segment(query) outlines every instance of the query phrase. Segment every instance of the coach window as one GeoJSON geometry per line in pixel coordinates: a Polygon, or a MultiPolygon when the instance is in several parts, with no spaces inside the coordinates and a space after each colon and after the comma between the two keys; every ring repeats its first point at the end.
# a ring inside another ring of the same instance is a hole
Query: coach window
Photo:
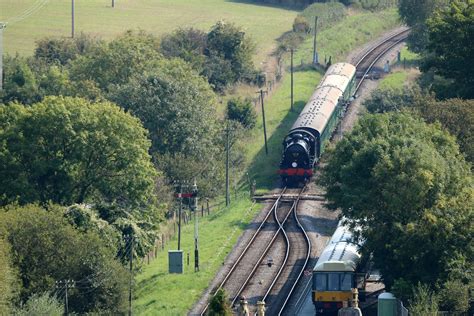
{"type": "Polygon", "coordinates": [[[316,275],[316,291],[326,291],[327,289],[327,274],[323,274],[319,273],[317,274],[316,275]]]}
{"type": "Polygon", "coordinates": [[[352,287],[352,274],[348,273],[345,273],[341,275],[341,290],[344,291],[350,291],[352,287]]]}
{"type": "Polygon", "coordinates": [[[330,273],[328,277],[328,290],[331,291],[336,291],[340,290],[339,282],[340,278],[340,274],[338,273],[330,273]]]}

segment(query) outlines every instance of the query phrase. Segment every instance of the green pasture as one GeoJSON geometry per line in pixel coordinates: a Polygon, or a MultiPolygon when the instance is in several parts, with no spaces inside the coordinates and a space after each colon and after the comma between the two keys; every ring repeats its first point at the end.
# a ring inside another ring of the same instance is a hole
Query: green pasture
{"type": "MultiPolygon", "coordinates": [[[[241,180],[240,197],[231,201],[231,206],[203,219],[200,218],[200,254],[201,270],[195,274],[193,267],[193,224],[186,226],[183,232],[183,250],[191,254],[191,266],[187,267],[183,275],[171,275],[167,273],[167,252],[160,252],[159,257],[149,265],[145,265],[142,272],[137,279],[134,307],[135,312],[140,315],[185,315],[209,284],[238,238],[253,217],[260,209],[259,205],[252,206],[248,199],[246,180],[241,180]]],[[[276,172],[281,153],[281,141],[310,96],[321,77],[321,73],[305,66],[295,73],[295,101],[294,112],[290,112],[290,75],[286,74],[280,84],[265,100],[265,109],[269,154],[265,155],[261,109],[257,109],[259,114],[257,126],[248,139],[247,145],[248,171],[251,178],[256,180],[259,191],[272,189],[279,180],[276,172]]],[[[398,24],[395,11],[376,13],[364,13],[360,16],[350,16],[337,25],[321,33],[319,44],[322,50],[343,60],[348,52],[364,42],[372,40],[388,29],[398,24]],[[351,34],[356,26],[358,30],[363,30],[364,34],[357,35],[357,40],[349,41],[349,44],[338,41],[338,37],[347,37],[340,34],[351,34]]],[[[299,51],[300,58],[311,61],[311,52],[303,49],[299,51]]],[[[169,249],[175,249],[177,241],[175,236],[169,249]]],[[[307,47],[311,39],[302,46],[307,47]]]]}
{"type": "MultiPolygon", "coordinates": [[[[276,38],[289,29],[298,11],[272,6],[264,6],[246,3],[242,1],[222,0],[115,0],[115,8],[111,7],[112,0],[75,0],[75,28],[76,34],[83,32],[93,34],[106,39],[112,39],[117,35],[129,29],[142,29],[160,36],[180,27],[191,27],[206,30],[219,20],[233,22],[243,27],[251,36],[257,45],[256,62],[261,63],[274,47],[276,38]]],[[[45,37],[67,37],[71,35],[71,0],[0,0],[0,21],[9,22],[4,34],[4,43],[5,51],[10,54],[19,53],[23,55],[28,55],[32,54],[36,40],[45,37]]]]}
{"type": "MultiPolygon", "coordinates": [[[[319,62],[323,64],[326,56],[327,60],[332,55],[332,63],[343,61],[349,52],[355,48],[377,37],[384,32],[392,29],[400,23],[396,8],[379,12],[363,12],[348,16],[342,20],[342,22],[334,26],[324,30],[317,34],[317,49],[319,56],[319,62]]],[[[313,40],[309,37],[299,48],[295,54],[295,62],[305,64],[311,63],[312,59],[313,45],[313,40]]]]}
{"type": "Polygon", "coordinates": [[[389,74],[388,74],[379,82],[378,89],[383,90],[402,88],[406,82],[408,77],[408,72],[402,70],[398,70],[394,72],[389,74]]]}

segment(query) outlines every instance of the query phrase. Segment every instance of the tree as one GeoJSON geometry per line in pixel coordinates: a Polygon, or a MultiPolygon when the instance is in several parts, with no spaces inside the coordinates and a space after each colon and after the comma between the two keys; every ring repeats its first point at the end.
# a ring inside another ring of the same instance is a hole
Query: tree
{"type": "Polygon", "coordinates": [[[472,247],[468,247],[473,231],[472,222],[474,218],[474,194],[470,169],[460,154],[453,137],[443,131],[436,125],[428,125],[406,113],[386,113],[388,114],[368,115],[361,119],[350,135],[338,143],[335,149],[330,151],[327,165],[324,169],[321,181],[326,188],[330,207],[339,208],[351,224],[361,227],[360,235],[365,241],[363,252],[373,253],[374,263],[381,271],[386,285],[389,289],[396,279],[403,277],[410,284],[415,285],[419,282],[429,284],[436,282],[443,283],[449,276],[450,260],[460,253],[465,254],[466,258],[473,258],[472,247]]]}
{"type": "MultiPolygon", "coordinates": [[[[76,281],[76,286],[68,291],[69,303],[69,309],[78,313],[95,312],[122,313],[126,308],[128,274],[126,270],[115,258],[115,248],[103,243],[100,237],[92,232],[83,233],[73,228],[63,216],[63,208],[50,205],[48,211],[32,204],[23,207],[9,206],[0,211],[0,233],[2,238],[6,238],[11,246],[12,265],[18,270],[22,285],[20,296],[24,303],[33,295],[55,290],[55,281],[66,280],[72,280],[76,281]]],[[[65,288],[56,290],[63,295],[65,288]]]]}
{"type": "Polygon", "coordinates": [[[409,48],[413,51],[418,53],[423,52],[428,42],[428,38],[426,22],[437,8],[442,7],[447,2],[444,0],[400,0],[398,6],[398,11],[401,18],[408,26],[412,27],[412,31],[409,36],[408,41],[409,48]]]}
{"type": "Polygon", "coordinates": [[[6,56],[4,64],[4,73],[5,79],[3,89],[0,93],[1,102],[6,103],[16,101],[26,104],[30,104],[39,101],[40,99],[38,88],[37,78],[28,64],[26,59],[18,56],[12,57],[6,56]]]}
{"type": "Polygon", "coordinates": [[[197,178],[200,189],[209,186],[216,185],[215,179],[222,168],[217,162],[219,158],[216,146],[217,125],[216,102],[215,95],[206,81],[192,70],[189,65],[178,59],[168,60],[162,59],[157,61],[147,72],[138,74],[132,78],[128,84],[114,87],[111,92],[109,97],[122,107],[140,119],[148,130],[152,143],[152,152],[159,169],[164,171],[169,178],[187,180],[197,178]]]}
{"type": "Polygon", "coordinates": [[[247,99],[237,98],[233,98],[228,101],[227,106],[227,115],[228,119],[236,121],[242,124],[246,128],[253,128],[256,123],[257,115],[251,100],[247,99]]]}
{"type": "Polygon", "coordinates": [[[149,206],[153,200],[154,182],[157,175],[148,152],[150,144],[147,138],[147,133],[138,120],[109,102],[91,103],[79,98],[47,97],[43,102],[27,107],[16,104],[0,106],[0,162],[0,202],[4,205],[17,200],[22,204],[38,201],[44,203],[51,201],[65,205],[85,202],[116,201],[131,207],[149,206]]]}
{"type": "MultiPolygon", "coordinates": [[[[254,67],[252,59],[255,48],[254,44],[241,28],[238,27],[231,23],[226,23],[222,21],[218,21],[211,29],[207,36],[207,45],[205,54],[212,59],[220,58],[229,63],[233,76],[226,78],[226,84],[232,84],[239,80],[244,79],[254,72],[254,67]]],[[[208,77],[211,84],[215,84],[211,77],[208,77]]]]}
{"type": "Polygon", "coordinates": [[[5,315],[11,314],[11,308],[14,304],[18,289],[18,285],[17,271],[12,267],[11,256],[11,251],[10,246],[6,240],[0,237],[0,314],[5,315]]]}
{"type": "Polygon", "coordinates": [[[170,34],[164,36],[161,41],[160,50],[165,57],[169,58],[173,58],[175,57],[180,58],[192,65],[193,69],[200,73],[203,71],[205,60],[206,58],[204,54],[207,44],[207,34],[203,31],[192,28],[186,29],[181,28],[170,34]]]}
{"type": "Polygon", "coordinates": [[[462,1],[451,1],[449,8],[439,10],[427,21],[429,40],[427,47],[428,53],[423,60],[422,69],[425,71],[431,68],[438,74],[448,79],[454,80],[452,87],[457,93],[459,97],[470,98],[474,98],[474,78],[471,77],[474,70],[474,48],[472,44],[474,37],[474,1],[470,0],[462,1]]]}
{"type": "Polygon", "coordinates": [[[102,91],[107,91],[110,85],[117,84],[125,84],[133,74],[142,73],[147,69],[150,62],[160,58],[158,40],[152,35],[142,31],[137,33],[129,31],[107,44],[103,44],[96,47],[88,54],[80,56],[71,62],[71,78],[75,81],[81,81],[90,80],[96,82],[102,91]]]}

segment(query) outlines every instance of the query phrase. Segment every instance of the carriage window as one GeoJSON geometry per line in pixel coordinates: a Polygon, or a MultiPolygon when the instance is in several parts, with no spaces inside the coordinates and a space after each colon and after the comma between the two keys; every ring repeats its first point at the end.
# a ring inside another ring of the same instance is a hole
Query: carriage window
{"type": "Polygon", "coordinates": [[[331,291],[337,291],[340,289],[339,284],[339,280],[340,274],[336,273],[330,273],[328,276],[328,290],[331,291]]]}
{"type": "Polygon", "coordinates": [[[350,291],[352,287],[352,274],[351,274],[346,273],[341,275],[341,290],[344,291],[350,291]]]}
{"type": "Polygon", "coordinates": [[[327,274],[316,274],[315,277],[315,289],[318,291],[326,291],[327,289],[327,274]]]}

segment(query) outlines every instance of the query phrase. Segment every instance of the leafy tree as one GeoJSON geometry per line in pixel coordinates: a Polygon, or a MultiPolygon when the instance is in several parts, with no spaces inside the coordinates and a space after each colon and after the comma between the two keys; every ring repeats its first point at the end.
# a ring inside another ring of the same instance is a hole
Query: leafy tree
{"type": "Polygon", "coordinates": [[[399,0],[398,11],[403,22],[412,27],[412,31],[408,39],[409,48],[413,51],[419,53],[425,50],[428,40],[428,33],[426,23],[436,9],[443,6],[446,2],[445,0],[399,0]]]}
{"type": "Polygon", "coordinates": [[[0,141],[0,172],[1,204],[6,204],[16,200],[23,204],[37,201],[44,203],[51,201],[65,205],[75,203],[105,201],[115,201],[132,206],[149,205],[153,195],[154,181],[157,174],[151,162],[148,152],[150,144],[146,137],[147,134],[138,120],[111,103],[105,102],[94,104],[78,98],[48,97],[42,102],[29,107],[13,104],[0,107],[1,128],[0,141]]]}
{"type": "Polygon", "coordinates": [[[64,308],[62,304],[54,297],[47,293],[43,293],[42,295],[33,294],[26,302],[26,303],[15,309],[13,314],[17,316],[45,315],[54,316],[62,316],[64,312],[64,308]]]}
{"type": "Polygon", "coordinates": [[[159,58],[160,54],[158,52],[159,47],[158,40],[153,36],[142,31],[137,33],[129,31],[107,44],[104,44],[94,48],[90,53],[79,57],[71,62],[71,78],[75,81],[81,81],[90,80],[96,82],[102,91],[107,91],[110,85],[115,84],[125,84],[133,74],[142,73],[147,69],[150,62],[159,58]]]}
{"type": "Polygon", "coordinates": [[[474,98],[474,80],[471,75],[474,71],[474,48],[472,44],[474,37],[474,1],[470,0],[464,1],[452,1],[448,9],[439,10],[428,20],[429,40],[427,47],[428,53],[423,62],[422,69],[425,70],[433,68],[436,73],[448,79],[454,79],[453,89],[455,89],[460,97],[470,98],[474,98]]]}
{"type": "Polygon", "coordinates": [[[335,149],[331,151],[321,181],[326,187],[331,208],[340,208],[343,215],[361,227],[361,237],[365,239],[364,252],[373,253],[375,265],[380,268],[386,285],[389,289],[397,278],[403,277],[409,284],[431,283],[435,280],[442,284],[448,278],[450,261],[458,253],[464,253],[468,259],[474,255],[469,245],[473,230],[471,223],[473,219],[474,192],[472,188],[472,177],[469,167],[460,156],[458,147],[453,138],[435,125],[429,125],[405,113],[387,113],[389,114],[368,115],[362,119],[349,136],[338,143],[335,149]]]}
{"type": "Polygon", "coordinates": [[[418,86],[413,86],[400,89],[377,90],[372,94],[371,98],[365,101],[364,104],[370,113],[381,113],[411,109],[420,114],[427,123],[433,123],[438,122],[452,134],[455,135],[461,151],[465,156],[467,161],[474,162],[474,132],[473,128],[474,124],[474,101],[470,100],[454,99],[449,99],[441,101],[437,101],[434,96],[421,91],[418,86]]]}
{"type": "Polygon", "coordinates": [[[79,56],[87,54],[91,52],[99,46],[103,45],[103,42],[97,38],[81,33],[73,39],[69,38],[44,38],[36,42],[36,46],[34,56],[37,59],[43,60],[49,64],[66,65],[79,56]]]}
{"type": "Polygon", "coordinates": [[[14,303],[15,297],[17,293],[18,280],[17,279],[17,274],[15,270],[12,266],[10,255],[10,247],[8,243],[2,238],[0,238],[0,314],[5,315],[11,314],[12,303],[14,303]]]}
{"type": "Polygon", "coordinates": [[[12,251],[12,260],[14,267],[18,269],[22,284],[21,295],[22,301],[26,302],[32,295],[52,291],[55,287],[55,281],[70,279],[76,281],[76,286],[68,292],[69,298],[69,308],[73,311],[80,313],[96,311],[106,311],[113,314],[124,312],[126,305],[128,274],[126,270],[115,258],[115,249],[105,244],[98,235],[92,232],[83,233],[73,228],[62,215],[63,209],[56,206],[49,206],[49,211],[33,205],[28,205],[23,207],[10,206],[0,211],[0,226],[1,237],[7,239],[11,245],[12,251]]]}
{"type": "Polygon", "coordinates": [[[147,72],[134,76],[128,84],[114,87],[109,97],[125,109],[142,120],[144,126],[148,129],[152,144],[152,149],[157,165],[172,179],[190,179],[197,178],[200,186],[215,185],[215,181],[210,181],[220,172],[216,165],[217,154],[216,143],[217,121],[215,109],[216,105],[216,97],[206,81],[192,70],[189,65],[178,59],[170,60],[163,59],[157,61],[147,72]]]}
{"type": "Polygon", "coordinates": [[[240,123],[247,128],[252,128],[255,126],[257,117],[254,107],[250,99],[233,98],[228,101],[227,106],[227,115],[228,119],[236,121],[240,123]]]}
{"type": "MultiPolygon", "coordinates": [[[[252,59],[255,48],[253,43],[248,36],[245,36],[245,32],[240,28],[231,23],[226,23],[222,21],[218,21],[211,29],[207,36],[207,40],[206,55],[212,58],[210,59],[220,58],[229,63],[233,76],[226,79],[228,84],[232,84],[237,81],[242,79],[254,71],[254,67],[252,59]]],[[[208,77],[211,84],[215,84],[211,77],[208,77]]]]}
{"type": "Polygon", "coordinates": [[[179,29],[170,34],[166,35],[162,38],[160,50],[165,57],[170,58],[178,57],[191,64],[193,68],[200,74],[203,70],[206,57],[204,54],[207,44],[207,34],[203,31],[192,28],[187,29],[179,29]]]}
{"type": "Polygon", "coordinates": [[[16,101],[27,104],[36,102],[40,100],[40,95],[39,95],[37,79],[28,64],[26,59],[18,56],[14,57],[6,56],[4,63],[4,74],[5,78],[3,90],[0,93],[0,97],[3,103],[7,103],[12,101],[16,101]]]}
{"type": "Polygon", "coordinates": [[[227,295],[223,289],[219,289],[215,295],[212,298],[209,304],[209,315],[212,316],[225,316],[232,315],[232,311],[229,305],[227,295]]]}

